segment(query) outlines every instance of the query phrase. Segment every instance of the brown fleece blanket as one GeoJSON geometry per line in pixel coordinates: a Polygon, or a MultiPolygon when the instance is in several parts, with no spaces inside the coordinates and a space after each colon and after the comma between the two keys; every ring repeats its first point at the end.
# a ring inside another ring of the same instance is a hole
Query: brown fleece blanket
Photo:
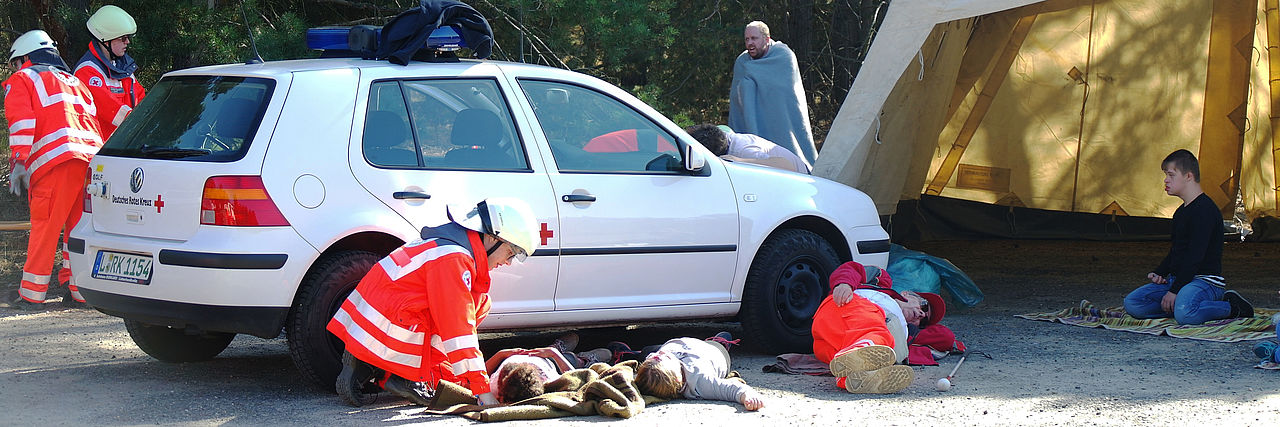
{"type": "Polygon", "coordinates": [[[457,415],[482,422],[539,419],[572,416],[599,415],[621,418],[629,418],[640,412],[648,404],[664,401],[659,398],[641,395],[634,383],[636,362],[628,361],[612,366],[602,363],[597,363],[588,368],[571,370],[545,385],[546,393],[540,396],[505,405],[480,406],[475,404],[475,399],[467,388],[441,380],[431,404],[423,413],[441,415],[457,415]]]}

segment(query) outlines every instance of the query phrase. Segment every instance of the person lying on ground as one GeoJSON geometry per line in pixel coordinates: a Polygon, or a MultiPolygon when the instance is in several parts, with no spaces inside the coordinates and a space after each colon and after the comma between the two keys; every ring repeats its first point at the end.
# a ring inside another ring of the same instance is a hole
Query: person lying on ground
{"type": "Polygon", "coordinates": [[[667,399],[678,398],[716,400],[738,402],[750,411],[756,411],[765,406],[764,400],[758,392],[739,378],[729,378],[730,356],[723,342],[731,339],[727,332],[723,332],[706,340],[684,337],[670,340],[660,346],[640,363],[636,373],[636,386],[644,394],[667,399]]]}
{"type": "Polygon", "coordinates": [[[1203,192],[1200,182],[1200,170],[1197,158],[1188,150],[1180,149],[1168,155],[1161,164],[1164,174],[1165,193],[1180,198],[1183,203],[1174,211],[1171,235],[1172,244],[1170,250],[1159,266],[1146,275],[1149,282],[1129,293],[1124,300],[1125,311],[1135,318],[1143,319],[1173,317],[1179,324],[1201,324],[1207,321],[1228,318],[1253,317],[1253,306],[1234,290],[1227,291],[1221,263],[1224,241],[1223,219],[1220,210],[1210,197],[1203,192]]]}
{"type": "Polygon", "coordinates": [[[831,274],[832,293],[820,305],[814,317],[812,329],[815,357],[829,365],[833,376],[837,377],[837,385],[852,393],[896,393],[906,388],[914,379],[914,372],[910,367],[894,364],[906,359],[908,327],[923,328],[938,323],[945,314],[945,305],[939,295],[930,293],[898,292],[891,289],[892,281],[887,272],[850,261],[840,266],[831,274]]]}
{"type": "Polygon", "coordinates": [[[495,391],[495,396],[499,403],[512,403],[538,396],[545,392],[544,384],[556,379],[563,373],[573,369],[585,368],[596,362],[610,362],[612,352],[604,348],[580,353],[573,353],[579,339],[576,333],[571,332],[556,339],[550,346],[532,349],[518,348],[499,350],[486,361],[486,368],[490,375],[490,389],[495,391]]]}

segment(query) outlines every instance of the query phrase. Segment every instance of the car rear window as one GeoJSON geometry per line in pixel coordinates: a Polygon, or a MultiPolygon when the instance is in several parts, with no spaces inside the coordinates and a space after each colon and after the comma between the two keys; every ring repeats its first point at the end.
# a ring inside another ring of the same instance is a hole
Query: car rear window
{"type": "Polygon", "coordinates": [[[250,146],[271,96],[275,84],[274,80],[262,78],[215,76],[182,76],[162,79],[113,134],[98,154],[121,157],[170,159],[188,161],[217,162],[229,162],[241,159],[250,146]]]}

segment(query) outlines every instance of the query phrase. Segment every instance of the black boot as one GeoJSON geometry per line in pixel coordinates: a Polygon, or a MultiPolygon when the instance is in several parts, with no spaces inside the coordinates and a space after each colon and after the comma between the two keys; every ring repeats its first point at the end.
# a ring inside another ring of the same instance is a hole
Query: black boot
{"type": "Polygon", "coordinates": [[[377,397],[376,385],[371,381],[382,372],[371,365],[356,358],[350,353],[344,351],[342,359],[343,367],[336,381],[336,390],[341,399],[350,406],[359,407],[372,403],[377,397]]]}
{"type": "Polygon", "coordinates": [[[49,305],[45,303],[34,303],[21,298],[19,298],[9,303],[9,308],[25,311],[40,311],[49,307],[49,305]]]}
{"type": "Polygon", "coordinates": [[[384,384],[384,389],[389,392],[406,399],[415,405],[424,406],[429,406],[435,392],[425,384],[426,383],[410,381],[393,374],[384,384]]]}
{"type": "Polygon", "coordinates": [[[44,303],[33,303],[21,297],[19,291],[16,289],[10,291],[7,297],[10,308],[25,311],[39,311],[48,308],[48,305],[44,303]]]}
{"type": "Polygon", "coordinates": [[[1230,304],[1230,318],[1250,318],[1254,317],[1254,309],[1252,305],[1240,295],[1237,291],[1229,290],[1224,293],[1223,300],[1230,304]]]}
{"type": "Polygon", "coordinates": [[[73,296],[68,284],[63,284],[58,293],[62,296],[61,306],[65,308],[80,309],[85,309],[89,308],[86,302],[76,301],[73,296]]]}

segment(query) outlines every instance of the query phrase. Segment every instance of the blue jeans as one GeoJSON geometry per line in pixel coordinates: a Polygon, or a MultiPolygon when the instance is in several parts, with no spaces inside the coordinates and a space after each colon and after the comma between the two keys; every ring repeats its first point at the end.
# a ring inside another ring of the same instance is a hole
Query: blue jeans
{"type": "MultiPolygon", "coordinates": [[[[1193,279],[1176,294],[1173,317],[1180,324],[1200,324],[1210,320],[1228,318],[1230,311],[1230,304],[1222,300],[1225,290],[1199,279],[1193,279]]],[[[1170,317],[1169,313],[1162,311],[1161,300],[1170,289],[1170,284],[1160,284],[1148,283],[1129,293],[1124,300],[1124,307],[1127,313],[1135,318],[1144,319],[1170,317]]],[[[1170,277],[1169,282],[1174,280],[1170,277]]]]}

